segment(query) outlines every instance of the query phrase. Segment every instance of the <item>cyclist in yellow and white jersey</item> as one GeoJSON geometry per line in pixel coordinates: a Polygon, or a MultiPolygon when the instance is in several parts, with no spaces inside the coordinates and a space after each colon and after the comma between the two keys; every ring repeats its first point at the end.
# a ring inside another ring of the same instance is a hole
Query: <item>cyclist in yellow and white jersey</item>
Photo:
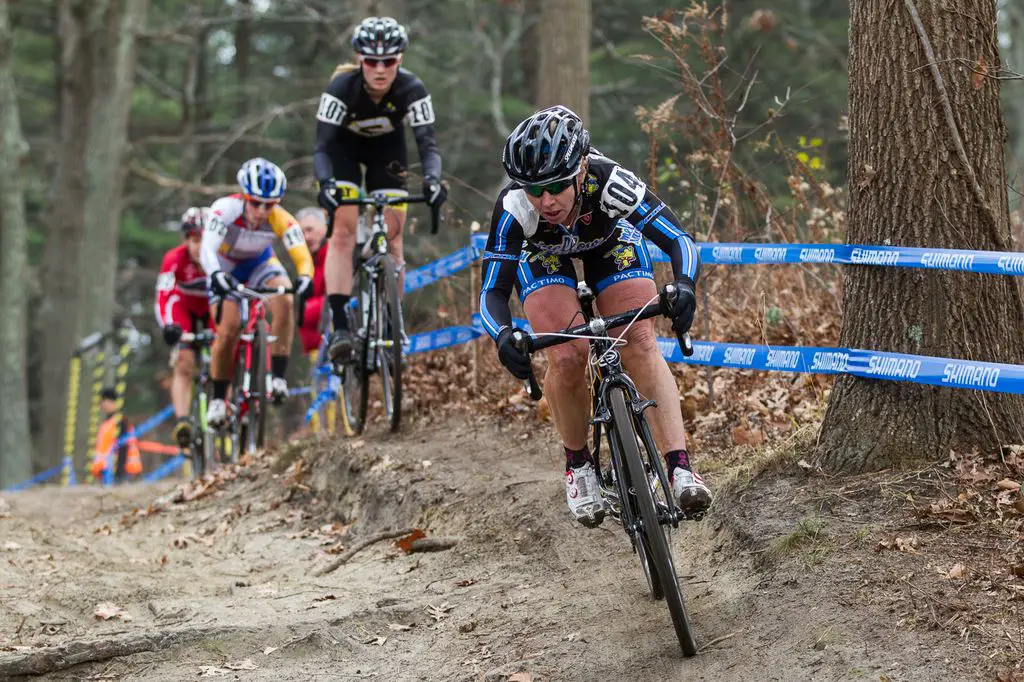
{"type": "MultiPolygon", "coordinates": [[[[287,272],[274,254],[272,246],[275,239],[281,239],[294,263],[299,277],[294,290],[300,307],[312,290],[313,262],[300,226],[293,216],[279,205],[286,188],[286,177],[280,168],[264,158],[255,158],[243,163],[236,177],[243,192],[218,199],[213,204],[201,244],[200,261],[207,274],[211,299],[220,299],[222,308],[211,355],[211,376],[213,380],[213,398],[208,409],[207,419],[211,426],[221,426],[227,418],[226,396],[234,365],[233,358],[241,330],[239,302],[236,287],[240,282],[250,287],[291,286],[287,272]]],[[[271,392],[275,402],[280,403],[289,394],[285,374],[294,331],[293,302],[290,295],[272,297],[268,302],[271,319],[270,333],[277,339],[271,344],[271,392]]]]}

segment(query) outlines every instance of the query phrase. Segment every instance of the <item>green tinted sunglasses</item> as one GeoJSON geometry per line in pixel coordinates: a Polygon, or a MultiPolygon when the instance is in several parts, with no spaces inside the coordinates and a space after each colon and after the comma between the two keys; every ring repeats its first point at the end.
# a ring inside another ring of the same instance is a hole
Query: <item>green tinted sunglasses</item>
{"type": "Polygon", "coordinates": [[[573,178],[568,179],[562,180],[540,185],[526,185],[524,190],[532,196],[539,198],[546,192],[553,195],[560,194],[573,184],[573,178]]]}

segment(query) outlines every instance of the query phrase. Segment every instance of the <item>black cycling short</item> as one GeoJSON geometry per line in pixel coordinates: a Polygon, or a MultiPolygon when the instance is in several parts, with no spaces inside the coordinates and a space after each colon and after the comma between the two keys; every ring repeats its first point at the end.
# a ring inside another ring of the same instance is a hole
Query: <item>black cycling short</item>
{"type": "Polygon", "coordinates": [[[609,286],[620,281],[640,278],[654,280],[652,264],[648,250],[642,238],[637,238],[639,234],[629,223],[622,221],[610,238],[596,248],[570,256],[551,253],[541,250],[528,241],[524,241],[520,253],[516,286],[519,293],[520,301],[524,301],[528,295],[544,287],[552,285],[565,285],[575,290],[577,282],[576,271],[571,258],[582,260],[585,280],[597,295],[609,286]]]}
{"type": "Polygon", "coordinates": [[[331,157],[335,180],[353,183],[358,187],[363,185],[363,173],[360,166],[366,166],[365,187],[368,192],[379,190],[407,190],[408,160],[404,132],[404,128],[400,128],[391,133],[375,137],[363,137],[353,134],[340,133],[331,157]]]}

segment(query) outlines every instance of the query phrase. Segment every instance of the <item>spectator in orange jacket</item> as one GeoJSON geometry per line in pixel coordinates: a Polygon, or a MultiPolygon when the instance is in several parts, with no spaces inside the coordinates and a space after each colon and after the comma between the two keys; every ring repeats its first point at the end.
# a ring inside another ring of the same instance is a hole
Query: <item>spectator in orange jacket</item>
{"type": "Polygon", "coordinates": [[[103,388],[100,406],[104,416],[104,420],[99,427],[91,471],[93,476],[98,479],[102,477],[112,458],[114,462],[114,483],[121,483],[128,477],[135,477],[142,473],[142,462],[137,440],[134,433],[134,427],[120,413],[118,409],[117,392],[112,388],[103,388]]]}

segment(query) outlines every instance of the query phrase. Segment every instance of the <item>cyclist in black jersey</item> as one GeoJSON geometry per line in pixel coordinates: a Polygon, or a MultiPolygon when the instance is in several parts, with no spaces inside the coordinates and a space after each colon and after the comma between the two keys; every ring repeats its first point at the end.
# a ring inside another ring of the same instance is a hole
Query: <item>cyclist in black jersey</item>
{"type": "MultiPolygon", "coordinates": [[[[399,196],[406,195],[408,162],[405,140],[405,124],[409,125],[416,140],[423,170],[423,192],[432,207],[440,206],[446,200],[446,189],[441,183],[441,159],[434,136],[435,117],[430,96],[421,80],[414,74],[401,67],[402,55],[408,44],[406,29],[391,17],[369,17],[361,22],[353,34],[352,45],[358,56],[358,64],[338,68],[320,100],[313,163],[320,190],[320,205],[334,214],[334,229],[325,265],[326,290],[334,327],[329,353],[333,359],[343,359],[351,352],[352,340],[344,310],[351,295],[353,268],[352,255],[355,244],[359,207],[352,205],[339,206],[337,183],[341,183],[343,196],[357,196],[364,179],[361,166],[365,166],[365,184],[367,192],[380,191],[399,196]]],[[[402,227],[405,219],[405,205],[397,205],[386,209],[390,249],[400,267],[403,263],[402,227]]],[[[404,279],[400,271],[399,292],[404,279]]]]}
{"type": "MultiPolygon", "coordinates": [[[[498,194],[483,260],[480,305],[484,327],[496,342],[500,361],[515,376],[524,380],[530,371],[530,359],[512,342],[513,326],[508,300],[515,285],[534,333],[557,332],[580,320],[573,257],[582,261],[585,279],[595,292],[598,310],[605,317],[647,304],[657,293],[645,236],[670,256],[678,295],[672,312],[673,328],[679,335],[689,330],[696,309],[695,286],[701,268],[697,248],[672,211],[636,175],[590,147],[590,137],[576,113],[557,105],[528,117],[507,137],[502,164],[512,181],[498,194]]],[[[587,442],[589,398],[585,372],[588,344],[581,339],[547,349],[548,369],[544,382],[553,419],[563,442],[566,459],[566,498],[574,518],[589,526],[603,520],[604,507],[587,442]]],[[[628,343],[620,348],[622,360],[641,392],[658,401],[650,419],[655,440],[665,456],[673,491],[684,511],[698,511],[709,507],[712,493],[691,467],[675,380],[655,341],[653,319],[634,323],[625,334],[628,343]]]]}

